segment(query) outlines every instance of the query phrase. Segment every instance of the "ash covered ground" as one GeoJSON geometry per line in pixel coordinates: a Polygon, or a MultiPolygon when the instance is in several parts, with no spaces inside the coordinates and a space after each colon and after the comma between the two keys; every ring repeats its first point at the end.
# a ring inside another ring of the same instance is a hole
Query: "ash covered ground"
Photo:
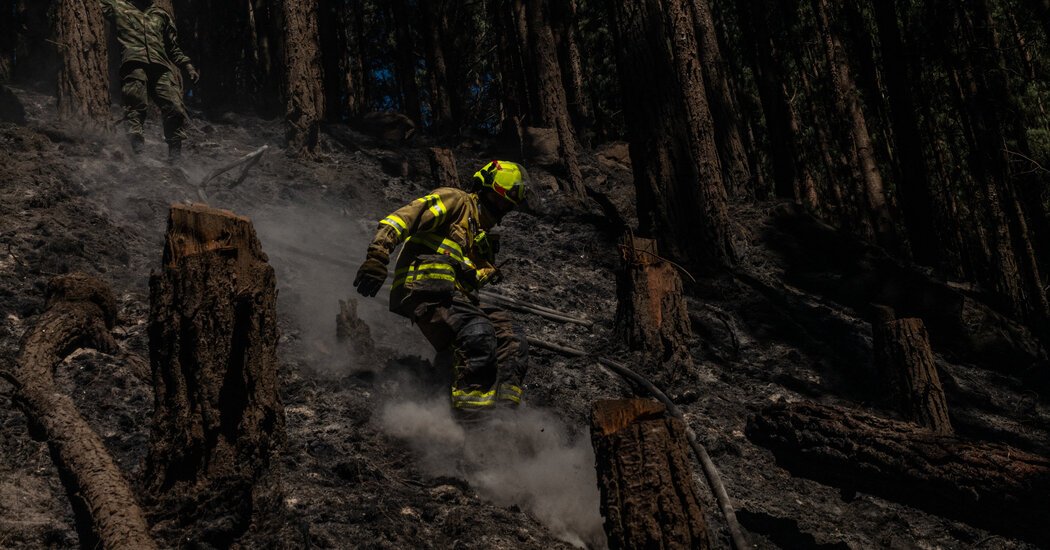
{"type": "MultiPolygon", "coordinates": [[[[148,127],[147,153],[135,159],[119,136],[90,134],[55,124],[53,97],[16,89],[27,111],[27,124],[0,123],[0,358],[13,364],[21,337],[43,309],[45,284],[52,276],[78,270],[110,283],[120,303],[117,355],[80,350],[59,367],[56,378],[107,445],[125,474],[137,486],[148,443],[152,402],[147,344],[148,275],[159,266],[168,208],[173,202],[201,201],[251,217],[278,276],[282,394],[287,422],[287,444],[278,463],[280,486],[268,488],[293,525],[253,525],[238,544],[251,547],[390,548],[554,548],[604,545],[588,428],[589,407],[595,399],[632,395],[632,389],[587,360],[568,358],[534,348],[525,410],[467,430],[452,420],[443,399],[444,374],[432,367],[430,347],[407,321],[388,312],[382,299],[357,299],[359,313],[390,360],[369,363],[335,337],[339,301],[357,296],[350,284],[378,218],[430,190],[425,139],[388,145],[342,127],[330,128],[314,161],[290,160],[280,151],[281,123],[234,115],[196,121],[183,165],[167,166],[157,126],[148,127]],[[221,176],[201,193],[196,184],[211,170],[266,143],[274,147],[241,185],[230,188],[233,176],[221,176]],[[382,169],[394,155],[405,159],[408,176],[391,176],[382,169]]],[[[618,234],[597,206],[575,213],[550,194],[538,215],[510,214],[502,229],[506,279],[495,291],[595,321],[593,330],[517,313],[530,336],[617,357],[663,383],[715,460],[750,538],[758,548],[1029,548],[1004,529],[991,532],[865,493],[852,493],[792,475],[744,435],[748,417],[773,402],[803,400],[863,407],[875,407],[870,327],[856,303],[834,283],[864,275],[834,251],[813,247],[784,204],[736,207],[742,266],[754,284],[729,276],[701,280],[690,288],[696,367],[680,373],[637,363],[612,336],[618,234]],[[796,259],[820,254],[833,256],[800,272],[796,259]]],[[[979,359],[937,350],[954,426],[964,436],[1004,442],[1043,455],[1050,454],[1050,407],[1026,374],[1024,358],[979,359]]],[[[33,440],[5,381],[0,386],[0,548],[62,548],[78,546],[71,508],[45,444],[33,440]]],[[[631,174],[625,145],[606,145],[582,157],[585,175],[624,215],[633,215],[631,174]]],[[[461,175],[507,152],[467,139],[454,148],[461,175]]],[[[728,533],[702,478],[697,477],[716,548],[728,547],[728,533]]],[[[528,166],[538,187],[549,187],[555,178],[540,167],[528,166]]],[[[164,547],[184,544],[157,533],[164,547]]]]}

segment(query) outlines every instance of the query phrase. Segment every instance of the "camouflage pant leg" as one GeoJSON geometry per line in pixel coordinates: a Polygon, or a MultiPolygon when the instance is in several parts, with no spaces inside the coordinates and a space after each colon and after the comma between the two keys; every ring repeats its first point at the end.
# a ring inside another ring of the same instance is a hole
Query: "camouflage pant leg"
{"type": "Polygon", "coordinates": [[[122,96],[126,119],[128,124],[127,133],[131,135],[143,135],[143,124],[146,116],[148,101],[148,75],[144,66],[122,67],[122,96]]]}
{"type": "Polygon", "coordinates": [[[152,97],[162,112],[164,133],[165,139],[169,144],[180,143],[186,138],[185,127],[187,116],[182,98],[183,92],[180,77],[167,67],[156,66],[155,73],[150,80],[152,97]]]}
{"type": "Polygon", "coordinates": [[[496,353],[497,357],[499,387],[498,392],[498,400],[520,405],[523,382],[528,369],[528,356],[529,346],[528,341],[521,327],[515,323],[510,315],[502,309],[491,305],[484,305],[481,309],[490,320],[495,330],[497,345],[496,353]]]}

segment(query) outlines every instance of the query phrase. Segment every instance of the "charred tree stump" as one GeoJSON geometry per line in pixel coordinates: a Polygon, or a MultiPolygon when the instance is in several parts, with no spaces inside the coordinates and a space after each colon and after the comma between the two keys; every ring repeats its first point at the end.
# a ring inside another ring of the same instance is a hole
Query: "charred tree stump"
{"type": "Polygon", "coordinates": [[[216,545],[227,545],[248,527],[253,507],[253,487],[265,472],[284,435],[283,409],[278,393],[276,345],[277,334],[275,277],[249,219],[200,205],[174,205],[170,211],[162,269],[150,277],[150,355],[155,393],[154,427],[147,464],[146,482],[151,495],[164,510],[183,510],[166,525],[177,530],[195,523],[200,532],[194,534],[216,545]]]}
{"type": "Polygon", "coordinates": [[[927,332],[922,319],[915,318],[895,319],[892,309],[878,306],[872,325],[876,365],[887,383],[892,404],[906,419],[941,434],[951,435],[953,431],[949,418],[945,396],[937,371],[927,332]]]}
{"type": "Polygon", "coordinates": [[[1008,530],[1010,536],[1020,536],[1042,545],[1050,542],[1050,532],[1046,528],[1046,512],[1050,507],[1050,459],[999,444],[967,441],[957,437],[935,433],[908,423],[875,417],[859,411],[810,403],[772,406],[749,420],[747,434],[754,441],[772,450],[780,463],[796,474],[848,489],[865,491],[1000,532],[1008,530]]]}
{"type": "Polygon", "coordinates": [[[54,30],[55,42],[59,45],[61,64],[58,81],[58,101],[59,113],[62,118],[90,123],[102,128],[110,128],[110,104],[106,30],[100,4],[95,0],[60,0],[54,7],[54,30]]]}
{"type": "Polygon", "coordinates": [[[680,367],[691,363],[687,342],[692,335],[681,279],[675,267],[657,254],[656,240],[639,238],[626,234],[621,248],[624,265],[618,276],[617,332],[627,343],[631,349],[643,351],[657,362],[667,365],[673,374],[680,367]]]}
{"type": "Polygon", "coordinates": [[[109,332],[116,318],[116,300],[102,281],[79,274],[56,277],[49,282],[47,308],[23,342],[15,371],[11,377],[17,389],[16,401],[25,413],[35,437],[47,442],[53,459],[59,470],[77,518],[77,528],[83,548],[132,549],[156,548],[144,516],[128,484],[99,436],[81,416],[71,398],[56,391],[52,370],[67,355],[78,347],[95,347],[103,352],[117,348],[109,332]]]}
{"type": "Polygon", "coordinates": [[[452,150],[445,148],[433,147],[428,149],[428,155],[431,173],[433,178],[439,187],[447,187],[460,188],[460,184],[452,150]]]}
{"type": "Polygon", "coordinates": [[[708,548],[710,543],[704,518],[693,479],[686,443],[686,427],[681,420],[668,416],[664,404],[642,399],[597,401],[592,408],[591,429],[600,493],[600,504],[610,548],[708,548]]]}

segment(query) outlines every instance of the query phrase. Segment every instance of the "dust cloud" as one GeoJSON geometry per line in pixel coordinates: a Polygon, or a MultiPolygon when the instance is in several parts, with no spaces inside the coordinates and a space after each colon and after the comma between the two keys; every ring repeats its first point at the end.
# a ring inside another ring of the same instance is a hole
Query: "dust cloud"
{"type": "Polygon", "coordinates": [[[599,500],[592,447],[586,433],[573,437],[564,423],[549,411],[527,407],[517,411],[498,411],[481,424],[464,428],[453,418],[446,398],[389,402],[379,415],[379,423],[386,433],[403,441],[421,456],[421,466],[432,475],[451,476],[466,480],[482,498],[501,506],[517,505],[545,525],[559,538],[577,547],[606,548],[606,542],[599,510],[599,500]]]}

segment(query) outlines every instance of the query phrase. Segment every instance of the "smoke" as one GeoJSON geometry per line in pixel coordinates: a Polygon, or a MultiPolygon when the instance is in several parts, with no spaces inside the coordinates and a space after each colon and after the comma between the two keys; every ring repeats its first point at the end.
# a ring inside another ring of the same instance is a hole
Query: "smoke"
{"type": "Polygon", "coordinates": [[[431,475],[456,477],[467,481],[482,498],[500,506],[516,505],[529,513],[546,526],[560,539],[579,547],[604,548],[606,543],[599,510],[599,500],[592,448],[586,433],[572,438],[566,425],[550,412],[540,409],[525,408],[515,411],[500,411],[490,415],[478,426],[463,427],[453,418],[446,398],[392,402],[387,404],[379,417],[379,423],[386,433],[404,441],[419,455],[422,467],[431,475]]]}

